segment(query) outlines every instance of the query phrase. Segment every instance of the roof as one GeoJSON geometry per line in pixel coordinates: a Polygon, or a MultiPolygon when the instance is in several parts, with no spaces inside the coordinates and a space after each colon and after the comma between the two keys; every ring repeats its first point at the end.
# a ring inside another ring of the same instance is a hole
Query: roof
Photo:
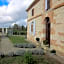
{"type": "Polygon", "coordinates": [[[34,0],[26,10],[27,11],[28,11],[40,0],[34,0]]]}

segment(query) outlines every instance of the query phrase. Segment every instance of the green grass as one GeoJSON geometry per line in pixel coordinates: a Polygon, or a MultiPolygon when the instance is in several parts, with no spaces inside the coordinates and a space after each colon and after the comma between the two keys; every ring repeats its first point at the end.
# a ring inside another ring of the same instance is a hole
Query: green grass
{"type": "MultiPolygon", "coordinates": [[[[19,56],[15,57],[10,57],[0,58],[0,64],[25,64],[24,61],[25,60],[23,56],[19,56]]],[[[33,58],[36,62],[36,64],[62,64],[56,60],[52,58],[48,58],[50,57],[43,55],[45,56],[39,56],[35,55],[34,57],[33,55],[33,58]]]]}
{"type": "Polygon", "coordinates": [[[0,42],[1,40],[1,35],[0,37],[0,42]]]}
{"type": "Polygon", "coordinates": [[[9,38],[13,44],[22,43],[27,43],[29,42],[25,40],[25,36],[9,36],[9,38]]]}

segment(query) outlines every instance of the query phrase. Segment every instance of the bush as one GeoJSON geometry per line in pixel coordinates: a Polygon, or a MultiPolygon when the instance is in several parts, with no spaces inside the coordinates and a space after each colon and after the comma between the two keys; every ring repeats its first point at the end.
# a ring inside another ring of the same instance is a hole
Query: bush
{"type": "Polygon", "coordinates": [[[28,48],[35,48],[37,47],[33,44],[28,44],[28,48]]]}
{"type": "Polygon", "coordinates": [[[27,48],[28,47],[27,43],[23,43],[21,44],[15,44],[14,47],[23,48],[27,48]]]}
{"type": "Polygon", "coordinates": [[[15,44],[14,47],[23,48],[35,48],[37,47],[33,44],[27,43],[24,43],[20,44],[15,44]]]}
{"type": "Polygon", "coordinates": [[[36,50],[32,50],[32,54],[37,55],[43,55],[44,53],[45,52],[41,49],[34,49],[36,50]]]}
{"type": "Polygon", "coordinates": [[[24,50],[19,50],[13,54],[16,56],[22,56],[27,52],[24,50]]]}
{"type": "Polygon", "coordinates": [[[6,55],[10,57],[14,56],[14,52],[10,52],[6,55]]]}
{"type": "Polygon", "coordinates": [[[34,55],[43,55],[44,53],[45,52],[41,49],[37,49],[39,48],[33,50],[29,50],[26,52],[29,52],[34,55]]]}
{"type": "Polygon", "coordinates": [[[15,44],[14,47],[23,48],[23,45],[21,44],[15,44]]]}
{"type": "Polygon", "coordinates": [[[23,48],[28,48],[28,43],[24,43],[20,45],[23,45],[23,48]]]}
{"type": "Polygon", "coordinates": [[[44,40],[43,43],[44,45],[48,45],[48,40],[44,40]]]}
{"type": "Polygon", "coordinates": [[[13,31],[13,35],[26,35],[28,33],[25,31],[13,31]]]}
{"type": "Polygon", "coordinates": [[[37,64],[35,60],[34,62],[34,59],[31,53],[25,53],[24,58],[24,63],[29,64],[37,64]]]}

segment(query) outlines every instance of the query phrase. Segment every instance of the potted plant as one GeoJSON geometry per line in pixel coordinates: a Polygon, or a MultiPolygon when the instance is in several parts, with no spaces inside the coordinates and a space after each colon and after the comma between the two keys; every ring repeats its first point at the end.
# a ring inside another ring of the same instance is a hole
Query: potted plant
{"type": "Polygon", "coordinates": [[[48,40],[44,40],[43,43],[44,45],[48,45],[48,40]]]}
{"type": "Polygon", "coordinates": [[[50,51],[52,54],[56,55],[56,49],[55,51],[54,49],[50,51]]]}

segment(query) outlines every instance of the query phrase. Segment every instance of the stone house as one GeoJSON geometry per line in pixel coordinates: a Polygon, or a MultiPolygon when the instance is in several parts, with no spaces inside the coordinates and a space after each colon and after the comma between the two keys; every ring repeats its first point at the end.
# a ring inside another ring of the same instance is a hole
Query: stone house
{"type": "Polygon", "coordinates": [[[38,44],[38,40],[40,42],[39,45],[40,43],[43,48],[43,42],[44,40],[48,40],[48,42],[50,49],[54,49],[62,55],[64,56],[64,0],[34,0],[31,4],[27,9],[28,10],[26,10],[28,14],[27,29],[27,39],[37,44],[38,44]]]}

